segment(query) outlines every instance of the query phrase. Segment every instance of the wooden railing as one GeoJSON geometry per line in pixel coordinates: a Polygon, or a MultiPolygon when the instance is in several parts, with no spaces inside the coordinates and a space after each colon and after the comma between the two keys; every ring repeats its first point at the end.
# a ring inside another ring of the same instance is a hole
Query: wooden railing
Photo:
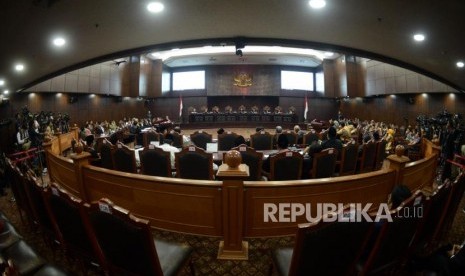
{"type": "MultiPolygon", "coordinates": [[[[373,172],[349,176],[309,180],[287,181],[244,181],[240,180],[228,181],[206,181],[158,177],[113,171],[89,165],[90,154],[84,153],[78,155],[70,154],[68,159],[57,155],[53,149],[53,144],[59,141],[52,141],[52,145],[46,148],[48,168],[51,179],[65,188],[71,193],[87,202],[93,201],[106,197],[140,217],[150,220],[152,227],[166,230],[193,234],[223,237],[227,234],[226,240],[237,240],[233,237],[255,237],[295,235],[297,223],[306,222],[304,215],[293,222],[264,222],[264,204],[296,203],[307,204],[315,208],[318,203],[359,203],[363,204],[371,203],[373,208],[386,201],[394,186],[402,183],[413,189],[430,189],[434,181],[437,163],[438,149],[431,143],[425,143],[424,151],[428,155],[420,160],[413,162],[390,155],[388,168],[373,172]],[[230,232],[231,225],[239,225],[239,229],[230,232]]],[[[316,209],[312,209],[310,214],[314,217],[316,209]]]]}

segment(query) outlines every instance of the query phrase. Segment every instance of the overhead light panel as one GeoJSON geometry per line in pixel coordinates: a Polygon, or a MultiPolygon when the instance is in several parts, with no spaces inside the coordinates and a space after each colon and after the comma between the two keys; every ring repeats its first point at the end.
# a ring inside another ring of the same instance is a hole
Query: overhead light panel
{"type": "Polygon", "coordinates": [[[219,46],[205,47],[183,48],[175,50],[171,50],[155,52],[151,53],[154,58],[161,59],[164,61],[176,57],[190,56],[197,55],[205,55],[237,53],[237,50],[241,50],[242,54],[290,54],[304,56],[309,56],[314,57],[322,61],[324,59],[327,57],[323,52],[312,49],[301,48],[285,47],[262,46],[244,45],[240,45],[244,48],[233,46],[219,46]]]}
{"type": "Polygon", "coordinates": [[[66,44],[66,40],[65,39],[61,37],[58,37],[53,39],[53,44],[57,47],[61,47],[65,45],[66,44]]]}
{"type": "Polygon", "coordinates": [[[147,10],[152,13],[158,13],[164,10],[164,5],[162,3],[158,2],[152,2],[147,5],[147,10]]]}
{"type": "Polygon", "coordinates": [[[414,40],[420,42],[425,40],[425,35],[420,33],[416,34],[413,36],[413,38],[414,40]]]}
{"type": "Polygon", "coordinates": [[[14,68],[15,68],[16,71],[23,71],[24,69],[24,65],[22,64],[16,64],[14,68]]]}
{"type": "Polygon", "coordinates": [[[310,0],[309,3],[310,6],[314,9],[320,9],[326,6],[326,1],[324,0],[310,0]]]}
{"type": "Polygon", "coordinates": [[[456,66],[459,68],[463,68],[465,65],[465,63],[461,61],[460,61],[456,63],[456,66]]]}
{"type": "Polygon", "coordinates": [[[0,79],[0,86],[3,86],[5,83],[6,82],[2,79],[0,79]]]}

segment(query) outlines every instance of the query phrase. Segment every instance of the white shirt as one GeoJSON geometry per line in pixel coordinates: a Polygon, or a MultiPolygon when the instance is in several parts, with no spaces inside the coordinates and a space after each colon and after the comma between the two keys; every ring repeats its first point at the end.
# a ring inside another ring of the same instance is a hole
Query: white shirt
{"type": "Polygon", "coordinates": [[[162,144],[157,147],[160,148],[164,151],[166,152],[170,152],[170,156],[171,166],[173,168],[175,168],[175,153],[181,152],[179,151],[181,150],[169,144],[162,144]]]}
{"type": "Polygon", "coordinates": [[[29,137],[28,132],[27,130],[19,130],[17,134],[17,141],[19,145],[21,145],[25,143],[28,138],[29,137]]]}

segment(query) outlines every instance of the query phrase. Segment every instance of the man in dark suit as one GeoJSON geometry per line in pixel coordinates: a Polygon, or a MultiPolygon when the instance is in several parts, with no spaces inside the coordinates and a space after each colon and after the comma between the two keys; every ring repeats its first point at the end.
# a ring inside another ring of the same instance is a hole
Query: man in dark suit
{"type": "Polygon", "coordinates": [[[328,131],[328,139],[322,142],[321,147],[322,145],[322,149],[333,148],[337,150],[338,150],[338,154],[340,154],[342,150],[343,146],[341,140],[337,139],[337,132],[335,128],[334,127],[330,127],[328,131]]]}

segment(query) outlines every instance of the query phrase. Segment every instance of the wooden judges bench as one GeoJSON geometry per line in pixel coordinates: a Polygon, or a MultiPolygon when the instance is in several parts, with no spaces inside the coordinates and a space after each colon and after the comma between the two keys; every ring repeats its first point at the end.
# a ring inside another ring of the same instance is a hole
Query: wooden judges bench
{"type": "MultiPolygon", "coordinates": [[[[246,248],[244,254],[244,238],[295,235],[298,224],[306,222],[304,216],[298,217],[295,222],[264,222],[264,204],[297,203],[316,205],[318,203],[373,203],[373,210],[381,203],[387,202],[388,196],[396,184],[403,183],[413,191],[420,189],[431,190],[434,182],[438,156],[440,149],[427,140],[423,140],[425,157],[417,161],[409,162],[395,156],[388,156],[389,166],[378,171],[355,175],[330,178],[289,181],[243,181],[239,178],[212,181],[157,177],[137,174],[125,173],[93,166],[89,164],[89,154],[85,152],[78,155],[70,153],[69,158],[61,156],[57,145],[62,139],[56,138],[45,146],[49,176],[51,180],[56,182],[75,196],[89,202],[105,197],[134,213],[135,215],[149,220],[154,228],[197,235],[215,236],[224,238],[224,250],[228,249],[225,259],[247,259],[246,248]]],[[[315,216],[315,208],[312,208],[312,216],[315,216]]]]}
{"type": "Polygon", "coordinates": [[[298,116],[295,114],[270,114],[248,113],[190,113],[189,116],[189,123],[230,123],[237,122],[242,123],[246,122],[263,123],[273,123],[277,124],[284,123],[298,123],[298,116]]]}

